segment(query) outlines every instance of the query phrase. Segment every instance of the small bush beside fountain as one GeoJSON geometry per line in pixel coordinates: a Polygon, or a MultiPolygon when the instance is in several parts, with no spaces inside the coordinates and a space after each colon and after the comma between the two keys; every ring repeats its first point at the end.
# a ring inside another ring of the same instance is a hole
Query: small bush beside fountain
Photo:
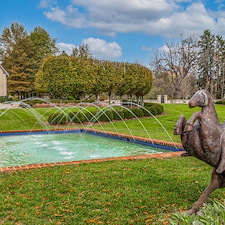
{"type": "Polygon", "coordinates": [[[48,122],[53,125],[62,124],[66,124],[68,119],[67,120],[67,116],[65,114],[61,113],[55,113],[51,114],[48,118],[48,122]]]}

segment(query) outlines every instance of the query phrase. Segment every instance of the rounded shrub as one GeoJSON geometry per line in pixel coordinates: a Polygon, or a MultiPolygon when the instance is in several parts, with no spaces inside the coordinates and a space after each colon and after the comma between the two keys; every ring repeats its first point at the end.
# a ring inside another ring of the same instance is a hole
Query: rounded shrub
{"type": "Polygon", "coordinates": [[[153,105],[153,103],[145,102],[144,103],[144,107],[149,107],[153,105]]]}
{"type": "MultiPolygon", "coordinates": [[[[152,106],[148,107],[145,107],[148,111],[154,115],[154,116],[158,114],[158,111],[156,107],[152,106]]],[[[149,115],[147,116],[152,115],[146,112],[146,113],[149,115]]]]}
{"type": "Polygon", "coordinates": [[[110,110],[106,111],[103,111],[99,112],[100,114],[99,118],[97,114],[97,117],[98,121],[108,121],[106,122],[111,121],[115,118],[112,116],[114,116],[112,111],[110,110]]]}
{"type": "Polygon", "coordinates": [[[70,112],[68,116],[69,117],[69,121],[72,123],[82,123],[86,121],[86,117],[85,117],[83,112],[70,112]]]}
{"type": "Polygon", "coordinates": [[[111,111],[113,112],[114,120],[120,120],[124,119],[124,111],[118,110],[113,111],[115,110],[111,111]]]}
{"type": "Polygon", "coordinates": [[[86,121],[90,122],[88,121],[93,121],[94,122],[95,121],[95,117],[96,113],[95,111],[88,111],[84,112],[86,120],[86,121]]]}
{"type": "MultiPolygon", "coordinates": [[[[144,103],[144,107],[148,110],[150,111],[148,108],[152,107],[156,109],[157,112],[154,111],[156,110],[153,110],[152,114],[153,113],[157,113],[153,115],[163,114],[162,113],[164,112],[164,108],[163,105],[156,103],[144,103]]],[[[143,111],[145,116],[148,116],[149,115],[144,109],[143,111]]]]}
{"type": "Polygon", "coordinates": [[[164,109],[162,105],[158,104],[152,107],[155,107],[158,111],[157,115],[158,114],[162,114],[164,111],[164,109]]]}
{"type": "Polygon", "coordinates": [[[214,103],[216,104],[221,104],[225,105],[225,100],[219,100],[214,103]]]}
{"type": "Polygon", "coordinates": [[[132,112],[133,111],[131,111],[128,109],[123,109],[124,114],[124,118],[129,119],[133,118],[134,116],[132,112]]]}
{"type": "Polygon", "coordinates": [[[151,114],[147,111],[149,111],[148,108],[150,107],[144,106],[146,107],[142,108],[143,114],[145,116],[151,116],[151,114]]]}
{"type": "Polygon", "coordinates": [[[55,125],[62,124],[66,124],[67,122],[67,116],[65,114],[61,113],[55,113],[50,115],[49,114],[48,120],[49,124],[55,125]]]}
{"type": "Polygon", "coordinates": [[[140,117],[144,116],[144,114],[141,108],[134,108],[130,110],[136,115],[134,116],[140,117]]]}

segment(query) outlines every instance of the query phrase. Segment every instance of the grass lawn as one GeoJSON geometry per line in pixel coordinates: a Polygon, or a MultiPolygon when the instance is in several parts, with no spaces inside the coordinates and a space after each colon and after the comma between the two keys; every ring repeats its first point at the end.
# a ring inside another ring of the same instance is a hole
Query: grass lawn
{"type": "MultiPolygon", "coordinates": [[[[192,157],[182,157],[178,158],[119,161],[106,162],[68,166],[61,166],[0,174],[0,188],[1,192],[0,201],[0,224],[35,224],[39,225],[46,224],[113,224],[117,225],[134,224],[162,224],[166,221],[170,214],[190,208],[208,184],[210,179],[211,167],[192,157]]],[[[1,110],[0,123],[0,130],[6,130],[39,129],[44,128],[46,119],[51,113],[58,109],[15,109],[6,111],[1,110]]],[[[140,119],[145,128],[136,120],[126,120],[126,124],[134,135],[148,137],[147,130],[152,138],[164,140],[171,140],[158,122],[153,118],[140,119]]],[[[187,105],[164,104],[166,114],[156,117],[175,141],[179,142],[179,137],[173,135],[173,128],[179,116],[183,115],[189,118],[196,109],[189,109],[187,105]]],[[[95,125],[96,129],[116,130],[122,133],[131,134],[123,122],[115,122],[113,127],[111,123],[105,123],[101,125],[95,125]]],[[[225,199],[224,189],[214,191],[209,199],[225,199]]],[[[221,122],[225,119],[225,106],[215,105],[221,122]]]]}
{"type": "MultiPolygon", "coordinates": [[[[180,157],[182,158],[162,159],[155,159],[128,161],[118,161],[87,164],[83,164],[75,166],[59,166],[50,168],[36,169],[5,174],[1,174],[0,185],[1,192],[0,201],[0,223],[5,224],[111,224],[163,224],[168,216],[173,213],[190,208],[198,198],[210,179],[211,168],[202,162],[192,157],[180,157]]],[[[211,195],[210,199],[218,198],[219,199],[224,198],[225,194],[223,190],[217,190],[211,195]]]]}

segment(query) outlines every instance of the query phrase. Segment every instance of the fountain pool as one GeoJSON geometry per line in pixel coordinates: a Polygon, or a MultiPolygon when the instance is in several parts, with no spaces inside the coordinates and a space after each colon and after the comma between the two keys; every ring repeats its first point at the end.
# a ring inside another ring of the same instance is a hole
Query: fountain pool
{"type": "Polygon", "coordinates": [[[79,132],[73,133],[57,133],[51,134],[47,133],[24,135],[20,135],[0,136],[0,167],[21,166],[23,165],[44,163],[61,162],[91,159],[126,156],[141,155],[147,154],[169,152],[165,150],[135,143],[131,143],[127,141],[123,141],[106,137],[99,136],[91,134],[79,132]]]}

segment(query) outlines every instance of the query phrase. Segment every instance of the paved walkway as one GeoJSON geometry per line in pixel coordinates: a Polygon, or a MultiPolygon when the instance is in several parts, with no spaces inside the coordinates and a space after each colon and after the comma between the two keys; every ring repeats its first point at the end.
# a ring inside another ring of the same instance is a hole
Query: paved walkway
{"type": "Polygon", "coordinates": [[[0,109],[4,109],[15,108],[20,108],[20,103],[13,102],[11,103],[0,103],[0,109]]]}

